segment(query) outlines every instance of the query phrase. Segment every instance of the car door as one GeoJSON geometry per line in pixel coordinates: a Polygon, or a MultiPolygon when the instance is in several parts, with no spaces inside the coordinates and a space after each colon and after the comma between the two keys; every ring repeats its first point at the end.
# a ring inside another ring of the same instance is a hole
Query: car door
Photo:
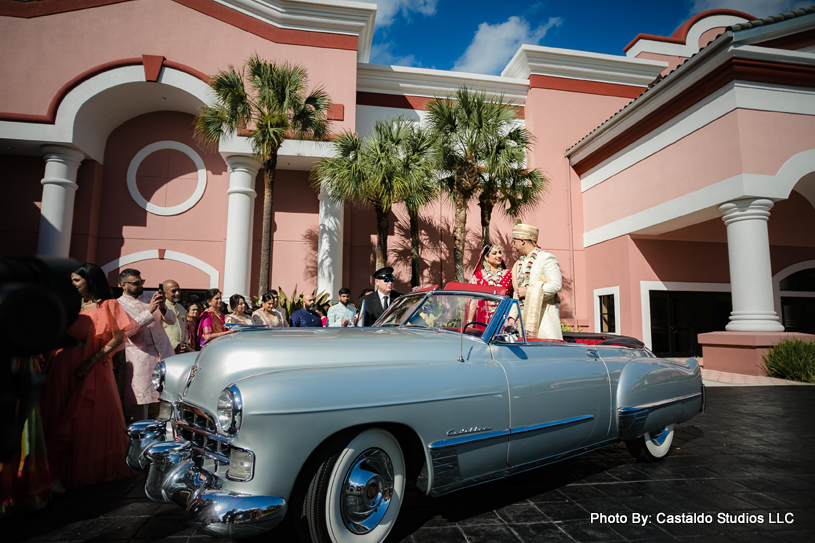
{"type": "Polygon", "coordinates": [[[611,399],[608,370],[596,350],[584,345],[565,343],[542,343],[524,342],[522,338],[520,342],[509,344],[494,340],[490,345],[494,359],[504,368],[507,377],[510,397],[510,437],[507,461],[510,466],[517,467],[588,446],[608,439],[611,410],[611,399]]]}

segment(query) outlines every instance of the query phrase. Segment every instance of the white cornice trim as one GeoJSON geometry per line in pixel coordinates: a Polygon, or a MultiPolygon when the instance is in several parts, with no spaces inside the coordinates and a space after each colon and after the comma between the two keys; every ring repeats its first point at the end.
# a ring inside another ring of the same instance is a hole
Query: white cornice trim
{"type": "Polygon", "coordinates": [[[343,0],[322,1],[318,0],[213,0],[239,12],[279,28],[351,35],[358,36],[358,61],[367,62],[370,55],[377,6],[373,4],[343,0]]]}
{"type": "Polygon", "coordinates": [[[732,82],[694,106],[679,117],[650,133],[619,152],[581,177],[581,190],[584,192],[668,147],[731,112],[739,109],[807,115],[815,115],[815,89],[790,88],[750,82],[732,82]]]}
{"type": "Polygon", "coordinates": [[[502,72],[502,76],[519,79],[527,79],[532,75],[539,75],[642,87],[646,87],[669,65],[665,62],[641,59],[634,59],[620,56],[530,45],[522,45],[502,72]]]}
{"type": "Polygon", "coordinates": [[[638,40],[626,53],[627,57],[634,58],[643,53],[648,53],[689,58],[699,51],[699,41],[702,35],[709,30],[719,27],[724,28],[728,26],[746,22],[745,18],[733,15],[716,15],[698,20],[689,30],[684,44],[652,40],[647,38],[638,40]]]}
{"type": "MultiPolygon", "coordinates": [[[[576,164],[632,127],[662,106],[686,91],[720,66],[734,58],[745,58],[793,64],[815,64],[815,54],[742,45],[735,46],[731,43],[732,33],[728,33],[724,38],[702,50],[699,54],[689,60],[658,85],[643,94],[583,139],[566,151],[572,165],[576,164]]],[[[649,133],[583,175],[584,178],[594,173],[650,136],[649,133]]]]}
{"type": "Polygon", "coordinates": [[[357,91],[362,92],[429,97],[442,97],[453,94],[462,86],[482,90],[489,95],[496,96],[502,95],[516,105],[524,106],[529,86],[528,79],[521,79],[489,75],[388,65],[358,63],[357,72],[357,91]]]}
{"type": "Polygon", "coordinates": [[[776,201],[789,198],[790,193],[804,176],[812,172],[815,161],[815,148],[797,154],[788,159],[775,175],[743,173],[612,222],[584,233],[584,248],[627,234],[658,235],[722,216],[718,208],[722,203],[744,198],[765,198],[776,201]]]}
{"type": "Polygon", "coordinates": [[[725,39],[721,38],[681,65],[665,79],[641,95],[577,143],[567,150],[566,155],[570,157],[570,163],[575,164],[627,130],[667,102],[683,92],[721,64],[732,55],[730,44],[732,36],[730,33],[725,39]]]}

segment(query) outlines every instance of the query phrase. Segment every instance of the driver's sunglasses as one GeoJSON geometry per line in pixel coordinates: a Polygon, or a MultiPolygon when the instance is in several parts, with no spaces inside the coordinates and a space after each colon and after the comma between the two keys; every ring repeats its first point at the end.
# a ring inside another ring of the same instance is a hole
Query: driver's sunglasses
{"type": "Polygon", "coordinates": [[[143,280],[135,281],[123,281],[123,283],[128,284],[135,286],[143,286],[146,282],[146,280],[142,279],[143,280]]]}
{"type": "Polygon", "coordinates": [[[395,277],[391,275],[392,276],[387,276],[381,279],[382,281],[387,282],[393,282],[395,281],[395,277]]]}

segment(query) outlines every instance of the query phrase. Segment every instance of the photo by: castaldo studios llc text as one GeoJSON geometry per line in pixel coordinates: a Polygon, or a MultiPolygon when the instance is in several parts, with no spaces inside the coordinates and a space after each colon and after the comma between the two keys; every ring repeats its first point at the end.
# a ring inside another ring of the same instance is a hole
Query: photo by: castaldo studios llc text
{"type": "Polygon", "coordinates": [[[792,524],[796,521],[792,512],[748,513],[744,512],[738,513],[721,512],[717,513],[689,513],[671,514],[665,513],[647,514],[634,512],[629,514],[621,513],[610,514],[596,513],[590,513],[590,522],[605,524],[637,524],[643,526],[653,523],[660,524],[792,524]]]}

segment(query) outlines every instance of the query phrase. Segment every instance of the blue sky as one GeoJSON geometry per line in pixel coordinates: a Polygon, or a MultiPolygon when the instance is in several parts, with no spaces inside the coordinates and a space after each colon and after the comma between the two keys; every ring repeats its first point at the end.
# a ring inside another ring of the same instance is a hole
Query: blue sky
{"type": "Polygon", "coordinates": [[[669,36],[693,15],[710,9],[723,8],[736,9],[760,18],[815,4],[815,0],[634,0],[617,2],[590,0],[579,1],[511,0],[363,0],[378,5],[376,25],[370,62],[498,75],[522,43],[619,55],[623,55],[623,48],[639,33],[669,36]]]}

